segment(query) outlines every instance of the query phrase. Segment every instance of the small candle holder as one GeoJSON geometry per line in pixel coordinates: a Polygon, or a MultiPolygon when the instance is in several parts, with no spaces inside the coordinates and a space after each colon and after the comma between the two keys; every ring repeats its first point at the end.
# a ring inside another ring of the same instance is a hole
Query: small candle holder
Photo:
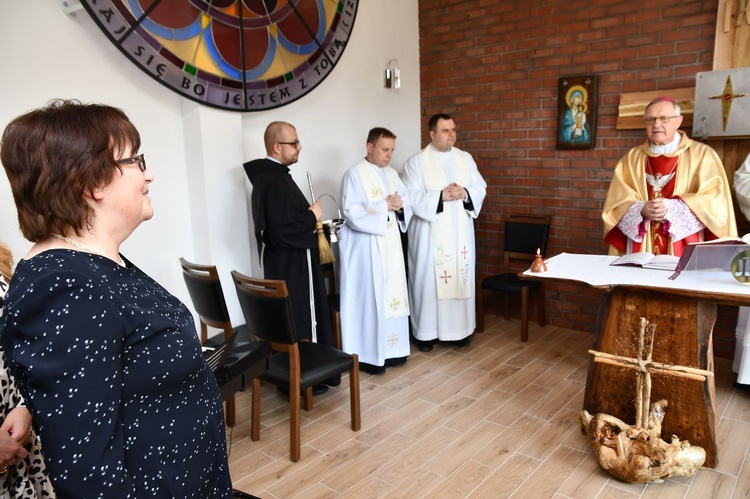
{"type": "Polygon", "coordinates": [[[536,273],[546,272],[548,270],[547,266],[540,253],[540,249],[538,249],[536,256],[530,268],[530,271],[536,273]]]}

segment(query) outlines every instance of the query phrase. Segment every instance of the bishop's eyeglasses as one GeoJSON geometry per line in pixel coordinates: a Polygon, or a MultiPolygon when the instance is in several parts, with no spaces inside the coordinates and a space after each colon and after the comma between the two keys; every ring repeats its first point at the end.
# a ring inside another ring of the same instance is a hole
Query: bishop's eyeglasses
{"type": "Polygon", "coordinates": [[[657,120],[662,124],[664,124],[669,123],[671,119],[679,117],[680,116],[659,116],[655,117],[647,117],[642,121],[644,121],[646,125],[653,125],[655,124],[657,120]]]}

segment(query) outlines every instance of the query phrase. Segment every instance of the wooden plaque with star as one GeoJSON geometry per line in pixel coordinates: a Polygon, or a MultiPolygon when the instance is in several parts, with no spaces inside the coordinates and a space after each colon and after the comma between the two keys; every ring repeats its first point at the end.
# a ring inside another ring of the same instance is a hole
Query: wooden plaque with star
{"type": "Polygon", "coordinates": [[[692,136],[700,138],[750,137],[750,121],[746,120],[750,113],[750,68],[738,68],[734,69],[698,73],[696,77],[695,105],[692,136]]]}

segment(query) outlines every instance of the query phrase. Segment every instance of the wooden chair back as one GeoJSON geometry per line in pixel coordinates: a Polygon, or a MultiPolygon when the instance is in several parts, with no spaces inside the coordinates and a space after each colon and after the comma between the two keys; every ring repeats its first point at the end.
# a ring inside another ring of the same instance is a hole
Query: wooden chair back
{"type": "Polygon", "coordinates": [[[289,346],[298,343],[298,338],[294,326],[291,306],[285,281],[261,279],[244,275],[236,271],[231,272],[236,289],[241,308],[248,328],[256,338],[270,342],[276,351],[289,350],[281,345],[289,346]]]}
{"type": "Polygon", "coordinates": [[[207,326],[223,330],[225,339],[232,335],[233,329],[216,266],[196,264],[180,258],[180,262],[183,270],[183,275],[193,306],[199,317],[201,328],[201,342],[205,342],[207,338],[207,326]]]}

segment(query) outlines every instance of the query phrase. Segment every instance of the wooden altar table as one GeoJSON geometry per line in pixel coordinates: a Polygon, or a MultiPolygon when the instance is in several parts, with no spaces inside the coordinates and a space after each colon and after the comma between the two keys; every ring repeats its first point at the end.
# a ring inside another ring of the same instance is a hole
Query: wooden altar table
{"type": "MultiPolygon", "coordinates": [[[[687,366],[713,371],[712,331],[716,322],[716,304],[750,306],[750,286],[739,284],[728,272],[710,271],[683,272],[674,280],[669,280],[670,271],[645,269],[638,267],[609,266],[618,257],[598,255],[583,255],[563,253],[548,260],[546,273],[522,272],[521,278],[548,280],[572,284],[585,284],[604,294],[593,346],[593,350],[633,358],[637,357],[639,317],[644,317],[656,325],[653,356],[655,362],[687,366]]],[[[705,449],[707,457],[705,466],[714,467],[718,464],[716,434],[715,385],[714,378],[709,376],[704,382],[655,374],[652,378],[652,401],[666,399],[669,403],[662,428],[662,438],[669,442],[673,434],[705,449]]],[[[591,356],[583,408],[592,414],[607,413],[632,425],[635,421],[636,373],[632,370],[595,362],[591,356]]]]}

